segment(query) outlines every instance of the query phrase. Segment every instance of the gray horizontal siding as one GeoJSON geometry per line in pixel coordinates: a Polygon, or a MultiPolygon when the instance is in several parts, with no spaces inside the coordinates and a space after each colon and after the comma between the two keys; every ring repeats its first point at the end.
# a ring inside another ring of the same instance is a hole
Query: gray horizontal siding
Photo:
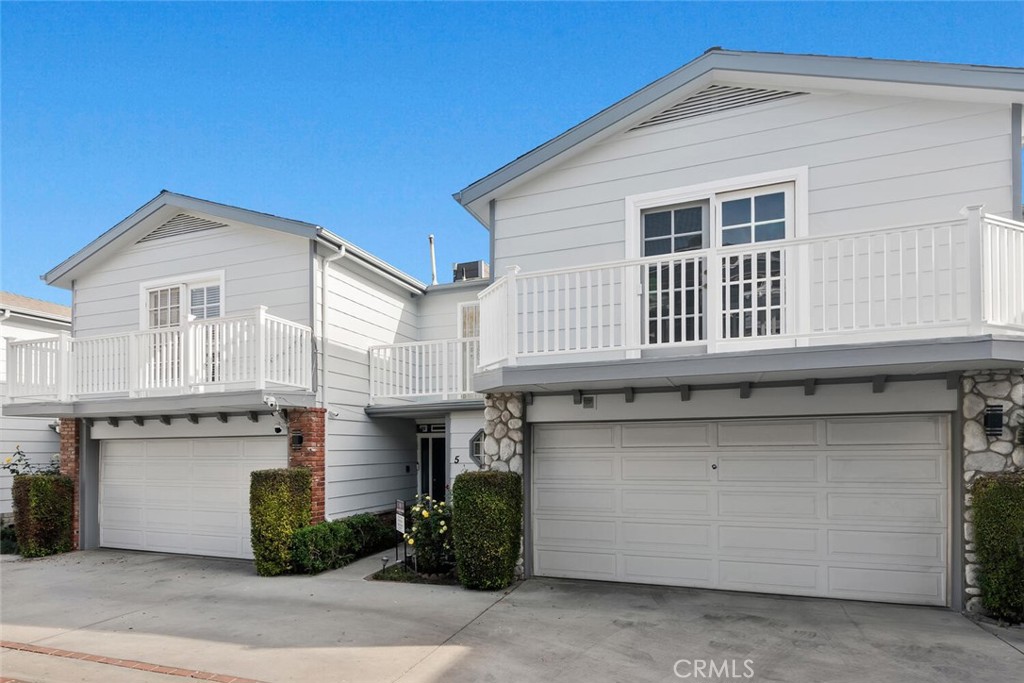
{"type": "Polygon", "coordinates": [[[163,239],[132,246],[112,256],[75,282],[75,330],[76,336],[98,336],[137,329],[139,325],[139,292],[141,282],[210,271],[225,271],[225,315],[246,314],[265,304],[273,315],[304,324],[309,324],[309,241],[303,238],[255,227],[228,227],[185,236],[163,239]]]}
{"type": "Polygon", "coordinates": [[[624,257],[624,197],[800,166],[809,167],[810,234],[830,234],[952,219],[964,204],[985,203],[987,211],[1008,216],[1011,211],[1009,109],[991,104],[928,101],[905,98],[829,93],[802,97],[619,135],[586,151],[517,188],[496,204],[496,273],[515,263],[528,270],[615,260],[624,257]]]}

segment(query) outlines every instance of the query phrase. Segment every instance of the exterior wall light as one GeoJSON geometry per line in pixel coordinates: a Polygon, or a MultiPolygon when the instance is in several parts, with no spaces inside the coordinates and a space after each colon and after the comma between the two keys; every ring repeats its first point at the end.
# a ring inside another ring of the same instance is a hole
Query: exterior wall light
{"type": "Polygon", "coordinates": [[[997,437],[1001,435],[1004,427],[1004,414],[1003,407],[999,405],[990,405],[985,408],[983,424],[986,434],[990,437],[997,437]]]}

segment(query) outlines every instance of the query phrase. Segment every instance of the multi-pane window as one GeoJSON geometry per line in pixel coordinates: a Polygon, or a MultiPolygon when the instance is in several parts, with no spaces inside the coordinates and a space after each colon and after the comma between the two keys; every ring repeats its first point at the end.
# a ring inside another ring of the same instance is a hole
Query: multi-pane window
{"type": "Polygon", "coordinates": [[[653,256],[699,249],[705,247],[707,204],[701,204],[655,209],[643,213],[643,256],[653,256]]]}
{"type": "Polygon", "coordinates": [[[464,303],[459,306],[459,338],[477,338],[480,334],[480,308],[479,303],[473,302],[468,303],[464,303]]]}
{"type": "Polygon", "coordinates": [[[154,329],[178,326],[181,321],[181,286],[176,285],[148,290],[148,321],[150,329],[154,329]]]}
{"type": "Polygon", "coordinates": [[[484,430],[480,429],[472,438],[469,445],[469,450],[470,456],[474,463],[481,467],[483,466],[484,460],[484,453],[483,446],[486,436],[484,430]]]}
{"type": "Polygon", "coordinates": [[[781,190],[762,194],[755,194],[739,198],[726,200],[721,203],[721,246],[727,246],[785,239],[786,233],[786,193],[781,190]]]}
{"type": "Polygon", "coordinates": [[[221,291],[219,285],[207,285],[203,286],[194,286],[190,287],[190,312],[193,319],[199,320],[220,317],[221,313],[221,291]]]}

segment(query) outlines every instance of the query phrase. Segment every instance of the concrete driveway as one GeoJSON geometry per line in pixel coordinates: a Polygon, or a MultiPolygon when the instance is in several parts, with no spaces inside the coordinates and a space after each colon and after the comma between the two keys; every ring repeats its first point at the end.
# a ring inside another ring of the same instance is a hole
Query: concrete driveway
{"type": "Polygon", "coordinates": [[[328,682],[639,681],[701,680],[900,682],[966,681],[1002,683],[1017,679],[1024,668],[1024,639],[1020,630],[987,630],[948,610],[704,591],[534,579],[507,593],[475,593],[456,588],[369,582],[362,579],[381,565],[375,556],[318,577],[257,578],[247,562],[100,550],[36,560],[0,562],[2,675],[25,681],[55,681],[171,683],[187,675],[228,682],[236,677],[269,682],[328,682]],[[60,650],[52,655],[9,648],[23,647],[60,650]],[[162,674],[134,661],[167,667],[162,674]]]}

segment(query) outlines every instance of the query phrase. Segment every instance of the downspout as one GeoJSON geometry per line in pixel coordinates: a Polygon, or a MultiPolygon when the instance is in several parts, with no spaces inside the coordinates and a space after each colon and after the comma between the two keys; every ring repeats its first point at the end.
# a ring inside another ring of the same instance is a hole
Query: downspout
{"type": "Polygon", "coordinates": [[[320,385],[321,395],[321,407],[328,408],[327,393],[327,352],[328,330],[328,275],[330,264],[344,258],[347,253],[347,245],[341,245],[339,251],[329,257],[322,257],[321,290],[321,361],[320,365],[321,379],[320,385]]]}

